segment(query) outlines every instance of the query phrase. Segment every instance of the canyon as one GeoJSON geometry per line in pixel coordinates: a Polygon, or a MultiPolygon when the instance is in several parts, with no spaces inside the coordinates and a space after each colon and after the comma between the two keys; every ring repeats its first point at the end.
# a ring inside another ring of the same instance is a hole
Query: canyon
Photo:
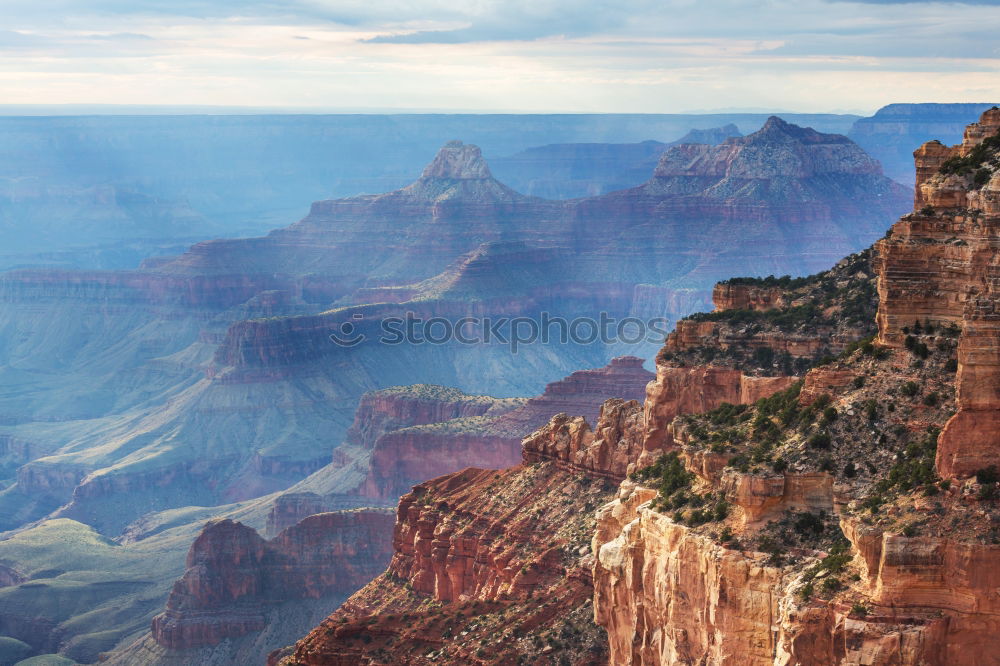
{"type": "MultiPolygon", "coordinates": [[[[20,270],[0,275],[0,381],[13,389],[0,396],[0,521],[10,531],[0,543],[0,561],[18,575],[0,591],[0,634],[81,661],[221,663],[291,643],[385,566],[391,526],[384,509],[411,501],[397,517],[385,606],[411,613],[432,591],[438,604],[466,604],[464,612],[541,613],[522,627],[521,647],[549,655],[577,635],[588,637],[578,658],[600,663],[606,643],[591,620],[595,554],[580,553],[594,534],[594,509],[615,497],[615,487],[690,439],[676,418],[731,404],[750,404],[789,387],[825,355],[842,353],[870,333],[876,296],[872,252],[862,252],[911,201],[910,194],[883,175],[877,162],[844,136],[825,134],[772,117],[758,131],[713,145],[680,144],[662,153],[645,184],[572,202],[523,195],[494,178],[479,147],[454,140],[445,144],[416,181],[390,193],[316,202],[303,220],[259,238],[206,240],[175,256],[156,256],[133,271],[20,270]],[[659,330],[639,343],[525,345],[512,354],[508,344],[385,344],[385,323],[411,316],[454,323],[468,317],[639,316],[677,320],[712,299],[718,311],[681,321],[656,360],[655,376],[641,366],[664,342],[659,330]],[[558,534],[553,545],[531,536],[532,521],[517,523],[523,547],[514,554],[499,536],[514,517],[515,489],[531,498],[523,508],[558,534]],[[846,256],[834,269],[795,285],[713,283],[734,274],[809,274],[846,256]],[[428,544],[453,527],[461,537],[434,546],[467,558],[444,575],[428,544]],[[427,484],[445,516],[421,516],[410,488],[427,484]],[[128,576],[73,563],[83,551],[103,554],[128,576]],[[358,344],[337,344],[330,334],[365,336],[358,344]],[[564,513],[542,518],[546,505],[557,497],[564,513]],[[360,541],[385,546],[374,557],[358,549],[360,541]],[[73,620],[88,603],[100,608],[77,625],[73,620]],[[489,499],[464,491],[462,478],[489,499]],[[56,597],[75,600],[54,611],[56,597]],[[506,502],[512,513],[491,517],[506,502]]],[[[384,601],[376,596],[348,608],[375,618],[384,601]]],[[[401,634],[398,617],[384,631],[423,650],[418,633],[401,634]]],[[[692,454],[691,465],[717,472],[723,458],[692,454]]],[[[383,650],[382,637],[368,644],[354,627],[345,636],[383,650]]],[[[369,651],[353,644],[350,660],[369,651]]]]}
{"type": "MultiPolygon", "coordinates": [[[[146,512],[246,500],[288,487],[323,466],[330,443],[346,433],[356,401],[369,389],[425,382],[504,397],[535,394],[552,378],[607,362],[614,350],[604,345],[525,346],[513,356],[505,345],[383,345],[379,337],[387,319],[414,316],[455,321],[471,315],[536,318],[545,311],[568,320],[602,311],[619,319],[649,305],[650,287],[664,303],[690,308],[723,271],[803,272],[872,241],[904,202],[903,191],[879,173],[878,165],[846,138],[804,130],[772,117],[760,131],[710,148],[674,147],[665,153],[649,182],[637,188],[574,202],[556,202],[520,195],[493,178],[479,148],[458,142],[447,143],[415,183],[392,193],[318,202],[304,220],[261,238],[204,242],[176,258],[156,258],[139,271],[64,273],[17,271],[0,278],[5,363],[0,378],[20,391],[0,400],[4,435],[32,442],[42,456],[21,462],[16,480],[0,493],[9,528],[49,515],[80,520],[113,535],[146,512]],[[333,344],[329,335],[348,326],[366,339],[355,347],[333,344]],[[729,242],[750,216],[755,232],[736,253],[729,242]],[[605,231],[608,218],[617,220],[611,237],[605,231]],[[769,182],[768,194],[758,187],[761,177],[769,182]],[[705,230],[690,234],[698,218],[705,230]]],[[[656,315],[670,320],[686,313],[661,307],[656,315]]],[[[643,342],[634,351],[654,350],[657,342],[643,342]]]]}
{"type": "Polygon", "coordinates": [[[714,292],[719,309],[681,321],[660,355],[644,402],[609,399],[592,428],[586,418],[560,414],[523,441],[523,463],[501,472],[470,469],[419,485],[398,504],[390,567],[293,647],[272,654],[271,664],[481,663],[744,664],[993,664],[996,645],[997,488],[991,399],[997,374],[993,265],[1000,157],[1000,110],[993,108],[967,128],[961,145],[926,144],[916,151],[916,205],[874,246],[811,278],[740,278],[719,285],[714,292]],[[792,357],[791,372],[777,355],[754,352],[787,333],[822,343],[776,346],[792,357]],[[810,361],[796,373],[795,357],[810,361]],[[569,498],[579,498],[567,520],[569,498]]]}

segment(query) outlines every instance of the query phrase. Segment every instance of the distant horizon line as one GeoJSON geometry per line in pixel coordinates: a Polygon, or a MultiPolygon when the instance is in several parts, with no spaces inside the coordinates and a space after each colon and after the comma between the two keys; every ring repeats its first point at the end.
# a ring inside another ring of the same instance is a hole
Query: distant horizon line
{"type": "Polygon", "coordinates": [[[637,112],[498,109],[494,110],[472,109],[450,109],[419,107],[287,107],[220,105],[83,104],[68,103],[64,104],[0,104],[0,116],[69,116],[92,115],[597,115],[620,116],[626,115],[645,116],[726,115],[742,114],[751,115],[783,114],[804,115],[864,116],[873,114],[878,109],[868,112],[856,110],[802,111],[756,107],[738,108],[702,109],[663,112],[641,111],[637,112]]]}
{"type": "Polygon", "coordinates": [[[304,115],[322,116],[347,115],[499,115],[626,116],[724,116],[743,115],[752,116],[781,115],[808,116],[837,116],[857,119],[874,116],[880,110],[893,105],[954,105],[987,106],[998,102],[903,102],[897,101],[884,104],[872,110],[838,109],[819,111],[808,111],[759,107],[740,107],[709,109],[694,109],[678,111],[639,111],[633,112],[605,111],[526,110],[508,109],[494,110],[472,109],[448,109],[421,107],[303,107],[182,104],[175,105],[76,103],[48,104],[0,104],[0,117],[73,117],[126,116],[223,116],[304,115]]]}

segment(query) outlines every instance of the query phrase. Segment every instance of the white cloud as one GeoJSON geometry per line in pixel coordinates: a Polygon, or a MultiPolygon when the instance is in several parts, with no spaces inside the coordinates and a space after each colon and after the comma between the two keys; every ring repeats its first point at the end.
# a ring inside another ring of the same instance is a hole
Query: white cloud
{"type": "Polygon", "coordinates": [[[748,106],[814,110],[849,107],[871,109],[890,101],[987,101],[1000,98],[1000,46],[995,38],[1000,24],[1000,2],[959,3],[827,2],[820,0],[719,0],[709,3],[686,0],[615,2],[604,0],[482,0],[464,3],[440,0],[322,0],[219,2],[192,0],[54,0],[46,3],[6,0],[0,7],[0,81],[5,101],[15,103],[173,103],[266,106],[373,107],[666,112],[697,108],[748,106]]]}

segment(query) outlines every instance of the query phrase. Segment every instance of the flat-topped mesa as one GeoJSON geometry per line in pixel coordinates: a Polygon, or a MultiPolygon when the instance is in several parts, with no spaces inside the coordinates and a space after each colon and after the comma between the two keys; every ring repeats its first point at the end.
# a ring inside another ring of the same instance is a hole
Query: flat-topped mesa
{"type": "MultiPolygon", "coordinates": [[[[421,480],[454,472],[469,466],[499,469],[516,465],[522,458],[522,438],[545,424],[554,413],[567,412],[583,415],[595,423],[603,409],[602,404],[610,394],[632,400],[642,400],[646,385],[655,376],[642,368],[642,359],[628,356],[614,359],[605,367],[578,371],[558,381],[550,383],[542,395],[523,402],[519,399],[480,399],[483,403],[493,400],[488,412],[432,423],[428,422],[385,432],[374,443],[369,473],[358,490],[360,495],[382,499],[399,497],[421,480]]],[[[590,464],[599,469],[602,464],[590,464]]]]}
{"type": "MultiPolygon", "coordinates": [[[[387,388],[363,394],[356,410],[353,423],[346,435],[346,442],[369,449],[374,448],[378,438],[390,431],[405,427],[437,423],[457,418],[481,416],[512,401],[483,396],[470,395],[451,387],[423,384],[387,388]]],[[[507,409],[512,409],[519,405],[514,401],[507,409]]]]}

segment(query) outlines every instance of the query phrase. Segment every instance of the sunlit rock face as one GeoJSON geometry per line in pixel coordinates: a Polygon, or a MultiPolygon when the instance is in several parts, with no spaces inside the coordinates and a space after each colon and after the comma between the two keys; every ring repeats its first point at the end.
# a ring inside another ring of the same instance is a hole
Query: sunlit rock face
{"type": "Polygon", "coordinates": [[[926,143],[914,153],[917,170],[914,212],[895,223],[888,238],[879,242],[880,276],[879,338],[884,344],[900,347],[917,324],[961,328],[958,351],[958,412],[945,429],[939,444],[937,466],[942,476],[967,476],[995,462],[999,450],[991,437],[1000,424],[996,416],[998,390],[1000,386],[1000,332],[995,321],[996,222],[1000,219],[1000,173],[995,166],[1000,143],[1000,109],[985,110],[978,122],[967,127],[962,143],[948,148],[937,142],[926,143]],[[964,165],[955,170],[950,164],[964,165]]]}
{"type": "MultiPolygon", "coordinates": [[[[829,403],[849,420],[862,405],[896,401],[899,386],[920,370],[920,379],[945,395],[956,395],[957,413],[931,399],[892,417],[899,433],[920,432],[937,447],[922,455],[946,481],[902,494],[880,509],[863,508],[878,488],[891,487],[905,452],[869,469],[873,479],[891,477],[881,486],[855,481],[854,465],[844,474],[835,467],[812,472],[798,463],[779,473],[767,468],[734,469],[728,452],[698,445],[697,423],[676,419],[666,428],[684,466],[702,488],[724,493],[732,508],[725,527],[741,537],[721,540],[717,530],[694,527],[655,503],[656,491],[641,480],[623,482],[617,498],[600,510],[594,542],[596,621],[608,630],[613,664],[733,663],[760,664],[977,664],[997,647],[994,574],[1000,550],[991,530],[993,505],[984,469],[996,460],[995,384],[997,380],[994,277],[995,252],[990,205],[996,165],[986,146],[1000,146],[1000,111],[990,110],[966,130],[963,144],[950,148],[932,142],[917,150],[916,211],[902,218],[876,247],[879,334],[874,347],[809,371],[795,401],[800,408],[829,403]],[[843,590],[806,596],[803,585],[818,571],[764,557],[756,535],[789,513],[836,516],[847,544],[846,565],[854,572],[843,590]],[[957,377],[945,364],[957,338],[957,377]],[[918,350],[930,340],[936,358],[918,350]]],[[[716,291],[729,304],[767,311],[779,293],[745,289],[716,291]]],[[[848,428],[839,435],[850,439],[871,436],[875,413],[848,428]]],[[[657,420],[646,418],[645,429],[657,428],[657,420]]],[[[866,443],[870,456],[880,447],[866,443]]]]}

